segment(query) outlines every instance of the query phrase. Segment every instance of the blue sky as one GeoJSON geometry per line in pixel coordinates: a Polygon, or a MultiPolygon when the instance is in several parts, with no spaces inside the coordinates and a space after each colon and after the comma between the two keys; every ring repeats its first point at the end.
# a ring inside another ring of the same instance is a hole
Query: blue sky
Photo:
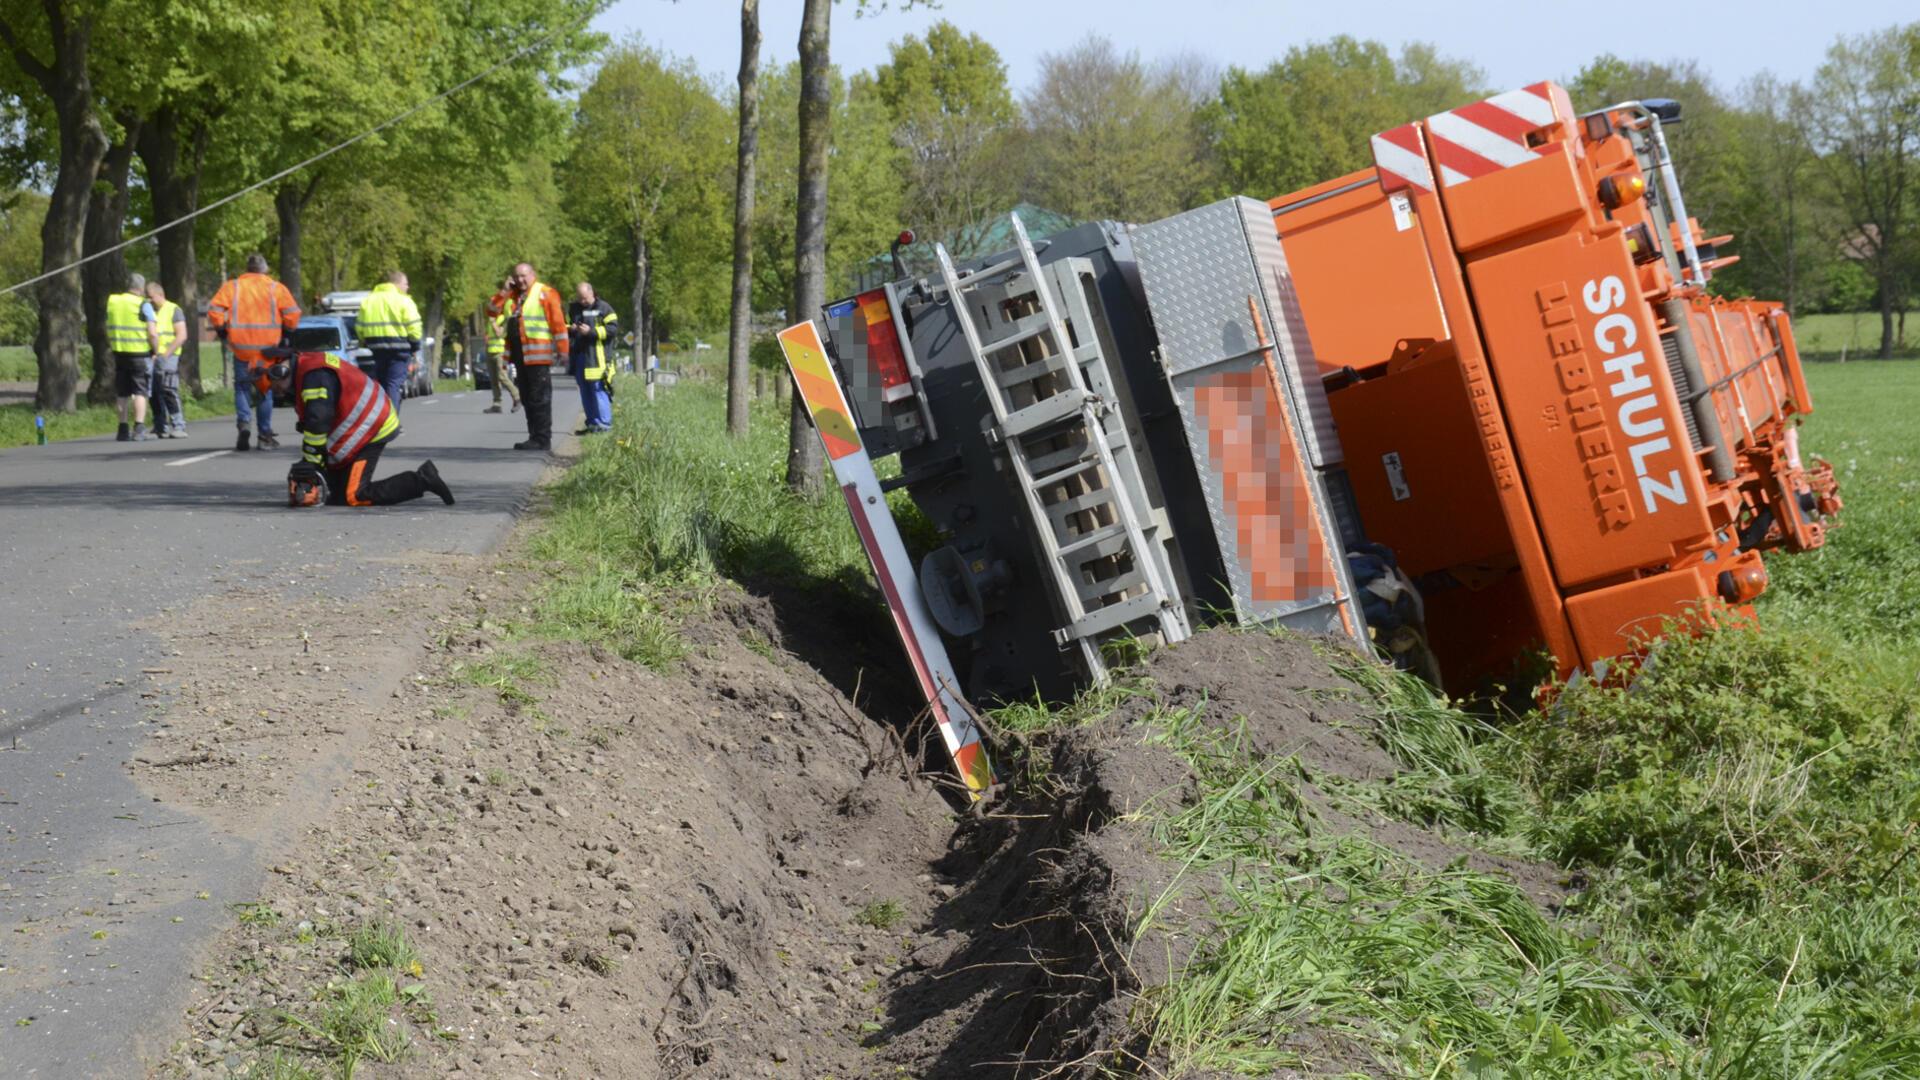
{"type": "MultiPolygon", "coordinates": [[[[1920,7],[1908,0],[1771,0],[1640,3],[1596,2],[1462,2],[1390,0],[1022,0],[944,0],[938,10],[899,11],[899,0],[876,17],[854,18],[852,0],[840,0],[831,32],[834,58],[843,68],[868,68],[885,59],[888,43],[944,18],[991,41],[1005,58],[1016,92],[1030,86],[1041,55],[1070,46],[1092,30],[1149,59],[1188,51],[1225,63],[1259,68],[1293,45],[1345,33],[1389,42],[1425,41],[1482,66],[1495,86],[1511,87],[1570,74],[1599,52],[1655,59],[1698,57],[1727,89],[1764,69],[1798,80],[1810,77],[1836,33],[1856,33],[1920,18],[1920,7]]],[[[660,48],[693,58],[704,71],[730,79],[738,63],[738,3],[733,0],[618,0],[593,25],[619,38],[638,31],[660,48]]],[[[762,0],[763,60],[794,58],[801,0],[762,0]]]]}

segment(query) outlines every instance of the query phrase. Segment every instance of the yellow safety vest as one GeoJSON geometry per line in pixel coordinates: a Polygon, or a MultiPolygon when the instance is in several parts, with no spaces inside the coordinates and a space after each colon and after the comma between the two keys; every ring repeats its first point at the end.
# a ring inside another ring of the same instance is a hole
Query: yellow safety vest
{"type": "Polygon", "coordinates": [[[486,337],[486,348],[488,356],[497,356],[503,354],[506,348],[506,329],[507,317],[504,313],[489,320],[489,331],[486,337]]]}
{"type": "Polygon", "coordinates": [[[147,323],[140,318],[140,308],[148,302],[144,296],[127,292],[111,294],[107,300],[107,330],[111,349],[116,352],[144,355],[152,355],[152,345],[148,335],[147,323]]]}
{"type": "Polygon", "coordinates": [[[168,356],[173,354],[179,344],[175,337],[174,328],[179,311],[179,306],[169,301],[163,301],[156,305],[155,315],[159,341],[157,355],[168,356]]]}
{"type": "Polygon", "coordinates": [[[531,366],[550,365],[555,361],[556,349],[551,330],[546,320],[545,310],[541,301],[543,292],[548,287],[537,281],[523,297],[509,303],[507,315],[518,320],[522,344],[522,361],[531,366]],[[524,313],[530,310],[535,314],[528,319],[524,313]]]}
{"type": "Polygon", "coordinates": [[[423,337],[422,318],[414,301],[391,283],[382,283],[372,290],[359,307],[356,318],[356,337],[369,348],[405,349],[423,337]]]}

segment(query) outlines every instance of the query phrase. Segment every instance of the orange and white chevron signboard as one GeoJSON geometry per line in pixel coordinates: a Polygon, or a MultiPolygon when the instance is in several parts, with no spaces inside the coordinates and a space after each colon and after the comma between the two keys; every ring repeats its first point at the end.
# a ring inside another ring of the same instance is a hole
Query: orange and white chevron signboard
{"type": "Polygon", "coordinates": [[[910,559],[815,323],[810,320],[781,330],[776,336],[822,441],[837,484],[841,489],[917,681],[956,768],[970,795],[977,799],[992,782],[991,766],[972,716],[959,697],[959,679],[923,597],[910,559]]]}
{"type": "Polygon", "coordinates": [[[1425,121],[1407,124],[1372,136],[1371,147],[1383,190],[1392,191],[1410,188],[1426,191],[1458,185],[1560,150],[1557,142],[1529,143],[1528,135],[1573,119],[1571,101],[1563,88],[1551,82],[1542,82],[1430,116],[1425,121]]]}

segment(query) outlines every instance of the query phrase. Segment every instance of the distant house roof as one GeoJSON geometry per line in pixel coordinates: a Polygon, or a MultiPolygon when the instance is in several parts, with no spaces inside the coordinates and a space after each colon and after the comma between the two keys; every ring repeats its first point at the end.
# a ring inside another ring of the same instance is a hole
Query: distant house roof
{"type": "MultiPolygon", "coordinates": [[[[964,261],[1010,249],[1015,245],[1010,217],[1017,213],[1031,240],[1036,242],[1072,228],[1078,223],[1065,215],[1027,202],[1022,202],[1004,212],[957,231],[953,236],[939,238],[956,261],[964,261]]],[[[901,249],[901,254],[910,272],[920,274],[933,272],[937,265],[933,239],[922,239],[901,249]]],[[[858,276],[857,287],[862,290],[873,288],[893,278],[890,256],[884,253],[867,260],[858,276]]]]}

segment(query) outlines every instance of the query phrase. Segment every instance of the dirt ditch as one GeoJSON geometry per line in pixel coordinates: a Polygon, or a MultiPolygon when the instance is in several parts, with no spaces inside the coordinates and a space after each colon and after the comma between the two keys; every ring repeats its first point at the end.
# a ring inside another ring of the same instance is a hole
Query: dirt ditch
{"type": "MultiPolygon", "coordinates": [[[[1092,1077],[1103,1066],[1151,1057],[1138,1035],[1137,995],[1175,972],[1206,925],[1207,883],[1178,891],[1186,912],[1143,942],[1133,936],[1144,906],[1168,896],[1178,869],[1157,853],[1138,810],[1190,796],[1193,779],[1180,759],[1140,737],[1151,709],[1204,704],[1216,716],[1243,716],[1259,753],[1293,754],[1318,772],[1367,781],[1395,771],[1340,682],[1309,643],[1213,632],[1155,658],[1146,672],[1155,690],[1047,746],[1048,783],[971,813],[959,809],[875,716],[903,713],[878,616],[805,599],[725,593],[687,627],[691,652],[665,675],[584,644],[511,642],[498,624],[530,601],[468,590],[396,693],[335,814],[310,828],[201,974],[182,1040],[154,1072],[166,1076],[258,1075],[274,1048],[325,1073],[339,1062],[319,1015],[355,975],[344,959],[355,927],[398,925],[413,951],[394,971],[406,989],[384,1020],[395,1042],[359,1060],[358,1076],[798,1077],[1092,1077]]],[[[1402,823],[1344,817],[1328,805],[1327,818],[1435,866],[1461,857],[1514,877],[1545,905],[1558,898],[1551,871],[1494,860],[1402,823]]],[[[1329,1042],[1327,1065],[1364,1069],[1364,1060],[1329,1042]]]]}

